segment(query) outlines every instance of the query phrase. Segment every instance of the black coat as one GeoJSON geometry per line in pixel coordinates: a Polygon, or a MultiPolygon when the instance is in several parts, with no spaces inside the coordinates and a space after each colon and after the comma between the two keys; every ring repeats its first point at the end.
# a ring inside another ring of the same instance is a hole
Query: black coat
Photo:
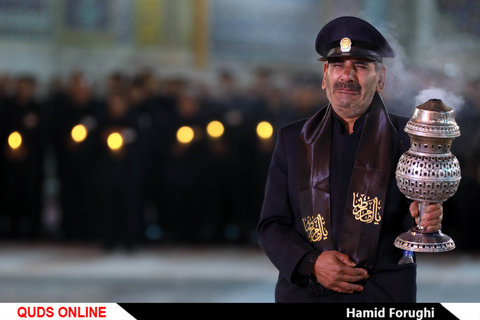
{"type": "Polygon", "coordinates": [[[302,277],[297,271],[298,264],[307,253],[311,252],[313,248],[308,241],[301,217],[297,185],[297,171],[299,139],[305,120],[292,123],[280,129],[270,166],[261,215],[257,229],[260,246],[279,271],[279,275],[275,293],[275,301],[280,302],[411,302],[416,300],[416,264],[401,265],[397,264],[403,252],[393,245],[395,237],[412,226],[414,222],[409,213],[407,199],[399,191],[396,184],[394,171],[400,155],[407,150],[410,144],[408,135],[403,131],[407,119],[390,114],[390,119],[397,132],[399,141],[388,188],[375,268],[370,271],[370,277],[362,283],[364,289],[361,293],[347,294],[336,293],[321,286],[313,276],[309,278],[302,277]]]}

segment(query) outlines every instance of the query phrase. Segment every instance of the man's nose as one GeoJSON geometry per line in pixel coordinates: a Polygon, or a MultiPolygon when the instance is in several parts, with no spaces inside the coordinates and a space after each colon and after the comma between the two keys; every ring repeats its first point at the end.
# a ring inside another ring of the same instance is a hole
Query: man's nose
{"type": "Polygon", "coordinates": [[[355,78],[356,71],[352,63],[351,63],[347,61],[344,65],[342,77],[343,80],[354,80],[355,78]]]}

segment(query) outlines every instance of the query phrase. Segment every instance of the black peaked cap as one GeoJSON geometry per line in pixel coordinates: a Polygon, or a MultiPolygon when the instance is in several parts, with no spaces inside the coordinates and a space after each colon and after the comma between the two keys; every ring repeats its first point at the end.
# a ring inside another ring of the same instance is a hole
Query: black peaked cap
{"type": "Polygon", "coordinates": [[[380,32],[371,24],[359,18],[351,16],[344,16],[335,19],[326,24],[320,31],[317,36],[315,46],[316,50],[321,56],[320,60],[327,60],[331,58],[342,57],[356,57],[371,60],[381,61],[385,58],[393,58],[395,55],[390,45],[380,32]],[[340,45],[340,41],[346,38],[343,50],[340,45]]]}

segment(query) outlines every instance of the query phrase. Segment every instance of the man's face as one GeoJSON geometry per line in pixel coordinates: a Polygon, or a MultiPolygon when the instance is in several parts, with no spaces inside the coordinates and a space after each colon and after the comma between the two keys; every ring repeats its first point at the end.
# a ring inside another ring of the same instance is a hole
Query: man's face
{"type": "Polygon", "coordinates": [[[385,76],[386,71],[384,66],[380,64],[377,71],[374,63],[370,61],[354,58],[342,58],[340,59],[334,59],[330,60],[324,64],[324,75],[322,85],[322,89],[326,90],[326,94],[335,112],[345,120],[354,120],[360,117],[368,108],[376,91],[380,91],[384,88],[385,76]]]}

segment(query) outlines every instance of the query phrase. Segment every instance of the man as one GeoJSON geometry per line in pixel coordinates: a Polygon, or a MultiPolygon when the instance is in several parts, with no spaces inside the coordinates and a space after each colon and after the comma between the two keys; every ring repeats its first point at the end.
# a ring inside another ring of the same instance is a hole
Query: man
{"type": "MultiPolygon", "coordinates": [[[[397,189],[394,172],[399,156],[409,148],[409,139],[403,130],[407,119],[388,114],[380,96],[385,84],[386,69],[382,58],[394,58],[394,52],[383,36],[369,23],[354,17],[340,17],[325,25],[316,38],[316,49],[324,62],[322,87],[330,103],[307,120],[292,123],[279,131],[269,171],[264,202],[258,228],[259,244],[279,271],[275,294],[276,302],[414,302],[416,298],[416,267],[415,263],[398,265],[403,252],[392,245],[396,236],[411,226],[418,213],[418,202],[412,202],[409,207],[406,199],[397,189]]],[[[421,224],[429,231],[439,230],[442,217],[442,205],[429,205],[421,224]]]]}

